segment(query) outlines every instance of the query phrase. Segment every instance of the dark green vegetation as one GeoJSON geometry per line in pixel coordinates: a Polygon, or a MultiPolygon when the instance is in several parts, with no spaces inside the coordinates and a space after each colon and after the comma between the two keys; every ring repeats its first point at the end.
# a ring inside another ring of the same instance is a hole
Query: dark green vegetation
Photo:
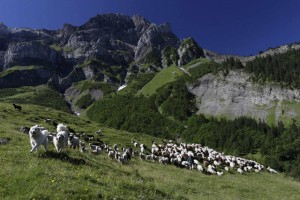
{"type": "Polygon", "coordinates": [[[164,49],[163,48],[162,55],[162,59],[165,65],[168,66],[173,65],[177,65],[177,62],[179,58],[179,56],[177,52],[177,49],[171,46],[169,46],[164,49]]]}
{"type": "Polygon", "coordinates": [[[99,90],[99,93],[104,96],[108,95],[116,91],[116,87],[108,83],[104,82],[99,82],[92,80],[83,80],[85,81],[81,81],[74,84],[75,88],[79,89],[81,94],[80,95],[78,99],[76,100],[75,105],[80,108],[83,109],[85,109],[89,107],[94,101],[94,99],[91,94],[92,91],[99,90]]]}
{"type": "Polygon", "coordinates": [[[127,87],[120,91],[119,94],[129,94],[134,95],[140,90],[150,81],[154,78],[155,74],[153,73],[142,73],[140,74],[135,74],[131,75],[128,81],[128,83],[127,87]]]}
{"type": "Polygon", "coordinates": [[[190,72],[191,76],[185,76],[185,79],[187,83],[192,84],[196,83],[197,80],[206,74],[211,73],[215,74],[222,69],[222,65],[219,64],[215,62],[210,62],[202,63],[197,65],[194,67],[189,69],[189,74],[190,72]]]}
{"type": "Polygon", "coordinates": [[[126,74],[126,70],[127,66],[120,65],[116,66],[109,64],[108,63],[98,59],[94,57],[86,59],[83,63],[82,62],[79,66],[83,68],[87,68],[86,67],[93,71],[95,75],[94,75],[93,79],[97,81],[101,81],[105,77],[106,77],[113,81],[111,82],[119,83],[123,81],[121,80],[124,80],[126,74]]]}
{"type": "Polygon", "coordinates": [[[56,91],[53,90],[46,86],[42,85],[41,86],[33,87],[26,86],[18,88],[12,88],[0,89],[0,99],[2,102],[19,103],[28,103],[38,105],[55,109],[70,113],[70,111],[62,95],[56,91]]]}
{"type": "Polygon", "coordinates": [[[172,133],[176,132],[181,126],[170,120],[164,117],[158,112],[153,100],[140,96],[137,97],[128,95],[115,95],[115,96],[104,98],[103,100],[99,101],[92,105],[87,112],[87,116],[91,119],[97,122],[106,124],[107,125],[119,129],[123,129],[132,132],[148,133],[157,136],[161,136],[165,137],[170,138],[172,133]]]}
{"type": "Polygon", "coordinates": [[[223,69],[224,67],[227,71],[229,70],[240,69],[244,68],[244,67],[240,60],[236,59],[232,57],[231,57],[227,59],[222,63],[223,69]]]}
{"type": "Polygon", "coordinates": [[[142,62],[143,62],[146,67],[153,65],[157,67],[161,66],[161,60],[159,54],[155,49],[151,49],[151,51],[144,57],[142,62]]]}
{"type": "Polygon", "coordinates": [[[197,110],[194,104],[194,96],[190,93],[189,92],[183,79],[180,79],[176,81],[168,84],[162,87],[157,90],[157,94],[155,99],[155,103],[157,107],[161,110],[162,114],[166,116],[171,116],[176,119],[181,121],[186,120],[190,116],[197,110]]]}
{"type": "Polygon", "coordinates": [[[83,109],[85,109],[89,107],[94,101],[92,98],[91,94],[90,93],[86,93],[88,94],[83,95],[76,101],[75,105],[80,108],[83,109]]]}
{"type": "Polygon", "coordinates": [[[75,87],[81,90],[81,92],[82,92],[86,90],[95,90],[99,89],[105,94],[103,95],[107,95],[115,91],[116,91],[116,87],[108,83],[104,82],[99,82],[91,80],[86,80],[82,81],[75,83],[75,87]]]}
{"type": "Polygon", "coordinates": [[[288,174],[298,179],[300,179],[300,130],[295,124],[289,127],[284,127],[283,123],[280,122],[277,127],[271,127],[267,124],[263,122],[258,122],[252,118],[241,117],[231,121],[225,119],[207,118],[202,115],[194,116],[189,119],[187,125],[188,128],[184,131],[183,136],[187,141],[199,143],[212,147],[230,154],[238,155],[255,154],[261,154],[260,162],[262,162],[288,174]]]}
{"type": "Polygon", "coordinates": [[[245,68],[249,73],[253,73],[253,79],[256,81],[260,81],[264,82],[267,81],[271,81],[280,82],[293,87],[300,88],[300,50],[294,50],[292,49],[283,54],[276,54],[272,56],[268,55],[265,57],[259,57],[254,60],[247,63],[245,68]]]}

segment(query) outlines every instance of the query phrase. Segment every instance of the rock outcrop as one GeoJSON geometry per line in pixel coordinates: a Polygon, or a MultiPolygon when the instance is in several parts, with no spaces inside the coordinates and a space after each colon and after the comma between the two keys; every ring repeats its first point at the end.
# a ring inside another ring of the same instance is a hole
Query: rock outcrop
{"type": "Polygon", "coordinates": [[[62,59],[59,54],[48,46],[37,42],[23,42],[21,43],[14,43],[10,45],[9,45],[8,49],[5,54],[4,59],[4,70],[16,65],[25,66],[33,64],[35,64],[47,66],[54,68],[56,68],[59,63],[62,63],[62,59]]]}
{"type": "Polygon", "coordinates": [[[290,119],[300,114],[300,110],[296,110],[289,104],[296,104],[300,103],[300,90],[293,90],[281,87],[275,83],[270,83],[266,85],[255,84],[250,81],[250,75],[241,71],[230,71],[226,76],[220,72],[218,75],[208,74],[199,79],[195,85],[189,86],[190,92],[196,95],[198,111],[200,113],[216,116],[222,116],[230,118],[233,118],[241,116],[247,116],[266,121],[276,122],[286,117],[290,119]]]}
{"type": "Polygon", "coordinates": [[[202,57],[204,57],[204,53],[203,50],[197,43],[193,38],[188,38],[184,40],[183,40],[181,44],[178,49],[179,60],[178,61],[178,66],[184,65],[190,62],[195,59],[202,57]]]}

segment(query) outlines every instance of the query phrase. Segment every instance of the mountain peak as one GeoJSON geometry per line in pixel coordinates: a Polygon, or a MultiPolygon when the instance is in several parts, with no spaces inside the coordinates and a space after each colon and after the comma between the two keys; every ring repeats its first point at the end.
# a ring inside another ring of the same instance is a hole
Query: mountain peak
{"type": "Polygon", "coordinates": [[[104,28],[107,27],[118,29],[127,29],[134,28],[134,25],[130,17],[126,15],[122,14],[117,14],[112,13],[108,14],[96,15],[96,16],[91,18],[83,25],[80,27],[83,29],[104,28]]]}

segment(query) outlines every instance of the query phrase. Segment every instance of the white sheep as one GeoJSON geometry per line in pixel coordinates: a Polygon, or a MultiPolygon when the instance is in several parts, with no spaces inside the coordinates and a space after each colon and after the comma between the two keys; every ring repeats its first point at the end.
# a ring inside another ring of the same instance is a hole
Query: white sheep
{"type": "Polygon", "coordinates": [[[269,167],[266,169],[271,173],[279,173],[277,171],[269,167]]]}
{"type": "Polygon", "coordinates": [[[117,158],[118,162],[119,162],[123,165],[126,161],[126,157],[125,159],[124,155],[119,156],[117,158]]]}
{"type": "Polygon", "coordinates": [[[140,144],[141,152],[142,153],[144,153],[145,149],[144,144],[140,144]]]}
{"type": "Polygon", "coordinates": [[[101,151],[102,150],[100,146],[90,144],[90,147],[92,151],[92,153],[99,154],[101,151]]]}
{"type": "Polygon", "coordinates": [[[58,124],[57,127],[56,131],[58,132],[63,131],[68,131],[68,129],[66,125],[62,124],[58,124]]]}
{"type": "Polygon", "coordinates": [[[159,159],[159,163],[162,164],[168,164],[169,162],[169,158],[167,157],[160,157],[159,159]]]}
{"type": "Polygon", "coordinates": [[[238,173],[243,174],[243,170],[240,168],[238,168],[237,171],[238,173]]]}
{"type": "Polygon", "coordinates": [[[219,171],[216,172],[218,176],[222,176],[223,174],[223,172],[217,172],[219,171]]]}
{"type": "Polygon", "coordinates": [[[79,150],[79,138],[73,135],[70,135],[68,139],[68,144],[70,148],[74,148],[74,149],[78,148],[79,150]]]}
{"type": "Polygon", "coordinates": [[[145,159],[149,161],[153,161],[151,162],[155,161],[153,160],[153,156],[151,155],[146,155],[145,159]]]}
{"type": "Polygon", "coordinates": [[[115,152],[114,151],[110,151],[108,152],[108,156],[110,159],[114,159],[115,155],[115,152]]]}
{"type": "Polygon", "coordinates": [[[202,165],[198,164],[197,165],[197,169],[199,172],[203,172],[204,169],[203,169],[202,165]]]}
{"type": "Polygon", "coordinates": [[[141,153],[140,152],[140,157],[141,161],[145,160],[146,156],[145,154],[141,153]]]}

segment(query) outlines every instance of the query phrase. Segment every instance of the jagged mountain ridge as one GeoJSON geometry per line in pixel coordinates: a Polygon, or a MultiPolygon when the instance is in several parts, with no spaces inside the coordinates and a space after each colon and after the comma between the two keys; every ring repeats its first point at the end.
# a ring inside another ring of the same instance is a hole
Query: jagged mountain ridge
{"type": "Polygon", "coordinates": [[[268,55],[281,54],[285,53],[289,50],[292,49],[296,49],[294,50],[300,49],[300,43],[298,42],[294,42],[296,43],[287,44],[274,48],[269,48],[265,51],[257,55],[243,56],[233,55],[227,54],[223,54],[212,51],[207,49],[203,49],[205,56],[206,57],[211,59],[215,61],[220,63],[231,57],[232,57],[239,60],[244,64],[247,62],[254,60],[257,57],[264,57],[268,55]]]}
{"type": "Polygon", "coordinates": [[[108,82],[119,85],[123,83],[128,75],[142,71],[159,71],[163,66],[161,62],[162,51],[167,47],[171,47],[177,49],[181,47],[179,58],[183,64],[203,55],[202,50],[194,40],[190,39],[193,45],[197,46],[198,51],[189,52],[187,47],[180,46],[185,44],[172,32],[169,24],[164,24],[158,25],[151,23],[141,16],[136,15],[132,17],[120,14],[106,14],[93,17],[84,24],[80,26],[74,26],[66,23],[60,30],[37,30],[26,28],[10,28],[1,23],[0,28],[0,72],[7,70],[16,66],[23,66],[34,65],[46,67],[50,73],[46,76],[27,77],[23,70],[19,70],[20,75],[24,74],[22,81],[14,82],[7,81],[4,76],[0,76],[0,82],[4,82],[1,87],[17,87],[25,85],[35,85],[34,81],[28,82],[27,79],[44,79],[40,81],[45,83],[50,82],[63,90],[67,89],[71,83],[87,79],[93,79],[108,82]]]}
{"type": "MultiPolygon", "coordinates": [[[[70,24],[66,24],[59,30],[34,29],[26,28],[10,28],[1,23],[0,28],[0,78],[1,88],[10,87],[17,87],[25,85],[36,85],[42,83],[50,83],[60,89],[64,90],[71,86],[72,82],[77,82],[81,80],[92,79],[111,83],[117,85],[123,84],[131,73],[160,71],[163,68],[172,64],[180,66],[200,57],[205,57],[217,62],[221,62],[232,56],[239,59],[244,63],[253,59],[257,56],[249,56],[247,57],[221,54],[199,47],[196,41],[191,38],[184,40],[180,40],[172,31],[169,23],[158,25],[150,22],[142,16],[136,15],[130,17],[126,15],[118,14],[105,14],[98,15],[90,19],[84,24],[80,26],[74,26],[70,24]],[[31,65],[40,66],[29,69],[21,66],[29,66],[31,65]],[[21,77],[18,81],[9,81],[16,76],[21,77]],[[17,70],[13,70],[15,66],[20,66],[17,70]],[[10,68],[9,73],[2,73],[10,68]]],[[[258,56],[272,55],[275,53],[283,53],[290,49],[300,49],[300,44],[295,43],[266,51],[258,56]]]]}

